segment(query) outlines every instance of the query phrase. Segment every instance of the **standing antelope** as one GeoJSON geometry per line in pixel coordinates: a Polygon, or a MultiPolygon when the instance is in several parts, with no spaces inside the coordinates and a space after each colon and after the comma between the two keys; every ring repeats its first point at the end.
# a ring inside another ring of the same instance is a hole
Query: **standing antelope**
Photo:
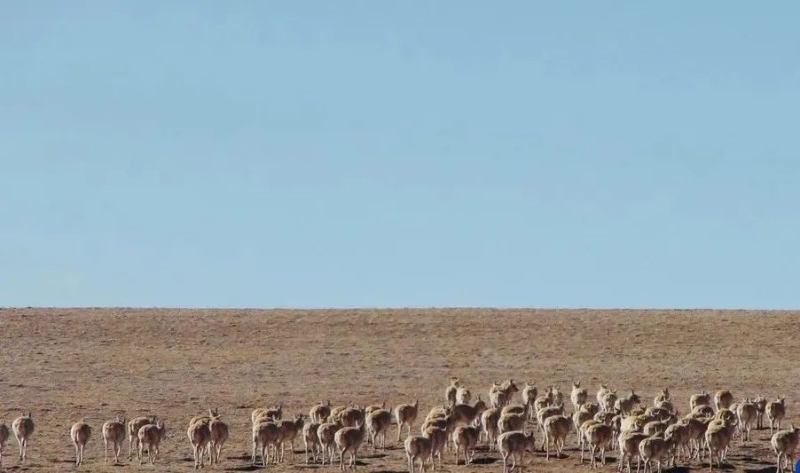
{"type": "Polygon", "coordinates": [[[24,462],[27,457],[27,448],[28,442],[34,430],[34,423],[32,419],[32,413],[30,412],[21,416],[14,420],[12,424],[12,429],[19,444],[20,453],[19,459],[24,465],[24,462]]]}
{"type": "Polygon", "coordinates": [[[75,447],[76,453],[76,466],[80,466],[83,462],[85,446],[89,439],[91,434],[91,427],[82,418],[82,420],[72,425],[70,432],[70,436],[75,447]]]}
{"type": "Polygon", "coordinates": [[[108,450],[109,442],[111,442],[114,454],[114,465],[118,465],[123,442],[125,437],[125,428],[126,422],[124,418],[121,421],[118,416],[115,421],[109,421],[104,423],[102,427],[102,432],[104,441],[105,455],[104,454],[105,463],[108,463],[108,450]]]}

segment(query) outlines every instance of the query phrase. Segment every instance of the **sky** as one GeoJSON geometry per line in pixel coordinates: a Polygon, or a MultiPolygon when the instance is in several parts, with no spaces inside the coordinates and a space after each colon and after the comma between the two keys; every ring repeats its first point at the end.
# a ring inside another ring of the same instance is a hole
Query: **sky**
{"type": "Polygon", "coordinates": [[[797,29],[800,3],[794,2],[486,1],[100,1],[0,1],[0,306],[91,307],[468,307],[800,309],[800,132],[800,34],[797,29]]]}

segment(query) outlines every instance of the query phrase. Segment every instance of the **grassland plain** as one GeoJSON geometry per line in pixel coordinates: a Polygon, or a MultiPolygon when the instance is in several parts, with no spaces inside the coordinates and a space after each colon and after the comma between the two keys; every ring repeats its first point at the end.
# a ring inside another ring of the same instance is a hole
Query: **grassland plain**
{"type": "MultiPolygon", "coordinates": [[[[193,468],[192,451],[185,432],[189,418],[216,406],[232,430],[219,471],[250,471],[250,413],[253,408],[284,402],[285,419],[319,402],[371,404],[386,400],[388,406],[420,399],[420,417],[413,428],[417,432],[422,418],[433,405],[441,404],[449,376],[458,376],[472,392],[486,399],[490,382],[508,379],[533,382],[541,389],[554,383],[568,394],[571,381],[580,378],[593,396],[600,381],[623,392],[633,387],[648,405],[661,387],[669,387],[680,411],[686,413],[691,392],[729,388],[737,400],[746,395],[787,396],[787,421],[800,425],[800,312],[633,310],[364,309],[358,310],[181,310],[177,309],[1,309],[0,317],[0,420],[8,425],[23,411],[31,410],[36,424],[25,467],[18,467],[16,440],[7,441],[3,466],[9,471],[74,471],[74,450],[68,435],[72,423],[83,418],[94,428],[80,471],[153,471],[148,465],[104,466],[101,423],[123,414],[129,418],[153,412],[166,421],[167,433],[155,471],[185,471],[193,468]]],[[[756,472],[775,471],[768,430],[757,431],[751,443],[736,442],[729,457],[729,470],[756,472]]],[[[379,473],[407,472],[403,448],[395,444],[396,429],[390,428],[386,452],[374,453],[362,446],[359,469],[379,473]]],[[[548,462],[537,452],[531,471],[553,472],[582,471],[573,436],[569,436],[565,458],[548,462]]],[[[455,465],[452,454],[445,457],[444,471],[502,471],[497,453],[479,450],[474,466],[455,465]]],[[[269,466],[272,471],[322,468],[333,471],[333,467],[304,465],[301,440],[296,443],[297,463],[269,466]]],[[[605,471],[616,470],[613,452],[605,471]]],[[[708,468],[695,462],[691,469],[708,468]]]]}

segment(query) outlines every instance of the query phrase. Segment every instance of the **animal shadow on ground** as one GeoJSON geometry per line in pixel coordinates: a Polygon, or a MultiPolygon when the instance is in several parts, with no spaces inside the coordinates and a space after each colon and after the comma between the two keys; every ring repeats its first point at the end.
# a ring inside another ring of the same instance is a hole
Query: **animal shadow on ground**
{"type": "Polygon", "coordinates": [[[246,465],[229,468],[227,468],[223,471],[250,471],[263,470],[263,467],[260,465],[251,465],[246,465]]]}
{"type": "MultiPolygon", "coordinates": [[[[482,457],[478,458],[473,458],[470,464],[482,465],[486,465],[493,464],[499,461],[499,459],[498,458],[490,457],[482,457]]],[[[463,465],[463,463],[459,463],[459,465],[463,465]]]]}
{"type": "Polygon", "coordinates": [[[753,468],[745,468],[743,471],[746,473],[776,473],[777,471],[777,467],[775,466],[769,466],[771,467],[753,468]]]}

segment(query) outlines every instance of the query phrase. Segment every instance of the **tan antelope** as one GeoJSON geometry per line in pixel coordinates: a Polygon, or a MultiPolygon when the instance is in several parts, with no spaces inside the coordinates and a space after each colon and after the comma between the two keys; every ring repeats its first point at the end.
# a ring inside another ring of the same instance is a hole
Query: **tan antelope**
{"type": "Polygon", "coordinates": [[[381,449],[385,451],[386,434],[391,424],[392,417],[391,410],[379,409],[369,413],[366,420],[368,425],[371,438],[373,453],[376,449],[379,435],[381,439],[381,449]]]}
{"type": "Polygon", "coordinates": [[[773,429],[779,430],[782,419],[785,417],[785,397],[779,397],[776,401],[768,402],[766,405],[766,414],[770,423],[770,433],[773,433],[773,429]]]}
{"type": "Polygon", "coordinates": [[[409,435],[404,442],[404,447],[406,452],[409,470],[410,473],[414,473],[414,464],[418,458],[420,462],[420,468],[423,473],[425,472],[425,460],[431,456],[431,440],[426,437],[414,435],[409,435]]]}
{"type": "Polygon", "coordinates": [[[129,451],[128,460],[131,460],[135,450],[138,451],[138,446],[139,442],[138,433],[142,426],[150,424],[155,424],[157,420],[156,416],[144,416],[131,419],[127,424],[129,440],[129,451]]]}
{"type": "Polygon", "coordinates": [[[458,465],[458,454],[463,447],[465,466],[470,464],[475,453],[475,448],[477,444],[479,435],[478,429],[472,426],[459,426],[454,431],[452,437],[455,450],[455,460],[458,465]]]}
{"type": "Polygon", "coordinates": [[[103,424],[102,431],[104,442],[105,455],[104,456],[105,463],[108,463],[108,449],[109,443],[111,443],[114,455],[114,465],[118,465],[122,447],[125,437],[126,419],[117,417],[115,421],[108,421],[103,424]]]}
{"type": "Polygon", "coordinates": [[[209,425],[210,419],[201,417],[190,420],[187,430],[187,435],[192,446],[194,459],[194,470],[204,466],[204,455],[209,446],[211,434],[210,435],[209,425]]]}
{"type": "Polygon", "coordinates": [[[10,432],[8,428],[4,423],[0,422],[0,469],[2,466],[2,462],[4,447],[6,442],[10,436],[10,432]]]}
{"type": "Polygon", "coordinates": [[[411,431],[413,424],[416,419],[418,411],[418,400],[416,400],[410,404],[402,404],[397,406],[395,410],[395,416],[398,429],[398,434],[397,441],[400,442],[401,433],[403,426],[408,426],[408,435],[411,435],[411,431]]]}
{"type": "Polygon", "coordinates": [[[314,422],[304,424],[303,429],[303,435],[305,455],[305,459],[307,466],[309,463],[309,450],[310,448],[313,463],[317,463],[317,456],[318,450],[321,454],[321,446],[318,435],[318,430],[321,424],[314,422]]]}
{"type": "Polygon", "coordinates": [[[32,417],[32,412],[27,413],[15,419],[12,424],[12,429],[18,442],[20,451],[19,458],[20,462],[23,464],[27,457],[27,448],[29,440],[34,431],[35,427],[32,417]]]}
{"type": "Polygon", "coordinates": [[[321,423],[318,428],[317,435],[321,448],[322,465],[325,465],[325,455],[328,454],[329,464],[332,464],[334,457],[335,433],[341,428],[339,424],[331,422],[321,423]]]}
{"type": "Polygon", "coordinates": [[[335,434],[334,439],[340,455],[340,470],[344,471],[345,467],[343,458],[345,453],[349,454],[349,466],[356,471],[357,459],[357,453],[360,446],[363,441],[365,434],[365,424],[361,423],[358,427],[344,427],[338,430],[335,434]]]}
{"type": "Polygon", "coordinates": [[[588,398],[588,393],[586,388],[580,388],[581,381],[580,380],[576,382],[573,382],[572,389],[570,396],[571,401],[576,412],[581,406],[587,402],[588,398]]]}
{"type": "Polygon", "coordinates": [[[523,431],[513,431],[500,434],[497,439],[497,445],[503,461],[503,473],[508,473],[519,465],[521,471],[524,471],[524,459],[525,453],[529,453],[533,456],[535,449],[535,441],[533,432],[527,433],[523,431]],[[510,470],[508,466],[508,458],[512,457],[512,464],[510,470]]]}
{"type": "Polygon", "coordinates": [[[311,407],[309,414],[309,417],[312,423],[324,423],[330,415],[331,411],[331,403],[329,399],[326,403],[321,403],[311,407]]]}
{"type": "Polygon", "coordinates": [[[293,420],[282,420],[277,422],[279,430],[280,462],[284,462],[285,447],[287,443],[289,444],[293,463],[295,460],[294,445],[294,441],[298,434],[298,433],[302,431],[304,423],[304,418],[303,414],[297,414],[293,420]]]}
{"type": "Polygon", "coordinates": [[[91,435],[91,427],[85,422],[85,418],[80,421],[72,425],[70,432],[70,436],[76,451],[76,460],[75,462],[76,466],[80,466],[83,462],[85,447],[91,435]]]}
{"type": "Polygon", "coordinates": [[[159,452],[159,446],[161,441],[165,436],[166,432],[166,428],[163,422],[159,420],[154,424],[148,424],[141,427],[137,433],[138,441],[138,456],[140,465],[142,464],[143,458],[143,451],[146,446],[148,452],[148,459],[150,464],[154,464],[159,452]]]}
{"type": "Polygon", "coordinates": [[[210,439],[209,447],[211,455],[210,464],[219,464],[220,462],[221,451],[229,436],[229,430],[228,425],[217,416],[212,418],[209,423],[210,439]]]}
{"type": "Polygon", "coordinates": [[[798,443],[798,438],[800,435],[800,428],[795,428],[791,423],[789,431],[780,431],[775,433],[771,438],[771,444],[777,456],[777,465],[776,472],[781,473],[785,471],[787,463],[789,465],[790,471],[794,472],[795,453],[798,443]]]}

